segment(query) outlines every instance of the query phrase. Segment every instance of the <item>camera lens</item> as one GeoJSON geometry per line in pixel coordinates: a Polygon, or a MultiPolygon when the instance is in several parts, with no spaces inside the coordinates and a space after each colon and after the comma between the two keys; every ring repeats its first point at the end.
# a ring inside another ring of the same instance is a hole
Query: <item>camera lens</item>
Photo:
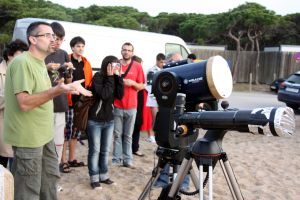
{"type": "Polygon", "coordinates": [[[173,82],[171,78],[166,76],[164,77],[162,77],[162,78],[159,85],[160,91],[165,94],[170,92],[173,86],[172,82],[173,82]]]}
{"type": "Polygon", "coordinates": [[[111,63],[112,67],[120,67],[120,63],[113,62],[111,63]]]}

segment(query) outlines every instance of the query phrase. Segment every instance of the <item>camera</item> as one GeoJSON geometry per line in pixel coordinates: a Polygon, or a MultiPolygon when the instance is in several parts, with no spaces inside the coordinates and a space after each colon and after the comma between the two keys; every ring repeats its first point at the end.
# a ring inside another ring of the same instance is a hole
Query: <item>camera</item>
{"type": "Polygon", "coordinates": [[[62,65],[56,70],[58,73],[58,78],[57,78],[58,80],[62,78],[67,79],[67,78],[71,78],[72,76],[73,69],[71,68],[67,68],[67,67],[66,65],[62,65]]]}
{"type": "Polygon", "coordinates": [[[111,64],[113,68],[119,68],[121,66],[120,63],[114,62],[111,63],[111,64]]]}

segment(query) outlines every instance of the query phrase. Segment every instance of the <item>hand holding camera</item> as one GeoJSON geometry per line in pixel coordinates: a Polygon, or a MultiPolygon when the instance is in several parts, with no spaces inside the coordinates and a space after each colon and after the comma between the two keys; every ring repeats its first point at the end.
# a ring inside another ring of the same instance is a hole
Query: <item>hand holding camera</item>
{"type": "Polygon", "coordinates": [[[113,64],[112,62],[113,72],[114,74],[120,76],[121,74],[121,67],[120,63],[114,62],[113,64]]]}
{"type": "Polygon", "coordinates": [[[61,79],[63,78],[66,79],[72,78],[72,74],[74,69],[73,65],[69,63],[64,63],[64,64],[60,66],[55,70],[51,71],[53,72],[52,78],[53,76],[54,82],[56,82],[61,79]]]}
{"type": "Polygon", "coordinates": [[[49,71],[53,71],[57,70],[60,66],[60,63],[57,63],[51,62],[46,65],[46,66],[49,71]]]}

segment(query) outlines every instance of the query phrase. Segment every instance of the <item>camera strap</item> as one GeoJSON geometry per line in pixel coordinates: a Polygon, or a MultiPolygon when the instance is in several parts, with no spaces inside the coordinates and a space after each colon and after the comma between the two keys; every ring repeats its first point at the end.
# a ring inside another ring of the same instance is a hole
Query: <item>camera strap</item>
{"type": "Polygon", "coordinates": [[[133,61],[132,59],[127,69],[123,75],[122,73],[122,77],[125,78],[129,71],[133,63],[133,61]]]}

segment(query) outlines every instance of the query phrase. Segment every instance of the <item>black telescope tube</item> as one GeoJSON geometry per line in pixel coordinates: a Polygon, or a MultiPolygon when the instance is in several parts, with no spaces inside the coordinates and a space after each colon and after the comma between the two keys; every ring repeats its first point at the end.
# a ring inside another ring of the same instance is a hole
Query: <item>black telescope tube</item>
{"type": "Polygon", "coordinates": [[[244,132],[249,132],[248,126],[251,113],[251,111],[246,110],[248,111],[232,111],[226,112],[220,111],[216,111],[194,112],[188,112],[179,117],[178,122],[178,123],[183,124],[190,124],[197,125],[203,129],[213,129],[232,130],[244,132]]]}
{"type": "Polygon", "coordinates": [[[292,110],[286,107],[287,108],[260,108],[253,110],[226,111],[215,111],[193,112],[187,112],[182,115],[178,117],[178,124],[183,124],[197,126],[200,128],[208,130],[229,130],[243,132],[250,132],[256,134],[270,135],[275,136],[292,135],[295,131],[295,118],[294,114],[292,110]]]}

